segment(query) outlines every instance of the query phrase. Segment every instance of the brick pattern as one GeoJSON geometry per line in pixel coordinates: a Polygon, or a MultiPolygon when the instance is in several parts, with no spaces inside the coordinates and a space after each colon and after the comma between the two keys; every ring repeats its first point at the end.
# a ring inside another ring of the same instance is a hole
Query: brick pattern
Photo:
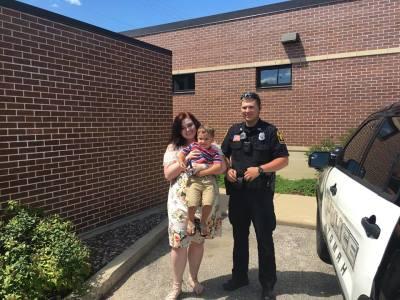
{"type": "Polygon", "coordinates": [[[166,201],[168,187],[163,177],[162,160],[170,130],[172,114],[171,79],[172,60],[170,55],[119,41],[105,36],[9,9],[0,7],[0,189],[0,208],[4,209],[6,201],[13,199],[32,206],[44,208],[48,213],[56,213],[73,221],[78,231],[85,231],[166,201]]]}
{"type": "MultiPolygon", "coordinates": [[[[389,0],[357,0],[246,19],[178,31],[147,36],[140,39],[173,51],[173,70],[177,70],[257,62],[300,57],[399,47],[400,33],[398,19],[400,12],[400,2],[389,0]],[[297,31],[302,39],[300,44],[283,46],[280,42],[280,38],[283,33],[297,31]]],[[[385,55],[314,62],[293,65],[293,83],[291,88],[265,89],[259,90],[264,106],[262,116],[278,126],[284,133],[289,146],[306,146],[317,143],[328,136],[336,139],[358,124],[365,116],[376,109],[400,99],[399,54],[385,55]]],[[[255,90],[256,82],[256,71],[251,68],[236,70],[200,73],[196,74],[196,93],[192,95],[174,95],[174,112],[188,110],[198,115],[200,119],[217,127],[217,139],[221,140],[229,124],[241,120],[239,113],[239,95],[246,90],[255,90]],[[200,104],[208,109],[204,112],[198,108],[200,104]]]]}

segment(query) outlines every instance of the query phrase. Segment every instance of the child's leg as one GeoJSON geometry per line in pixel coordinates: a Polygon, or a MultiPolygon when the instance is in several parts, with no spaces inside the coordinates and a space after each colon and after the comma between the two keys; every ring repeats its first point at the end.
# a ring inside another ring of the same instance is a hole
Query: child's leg
{"type": "Polygon", "coordinates": [[[209,218],[212,211],[212,205],[204,205],[202,206],[201,221],[200,219],[201,227],[201,235],[206,236],[210,233],[209,232],[207,222],[209,218]]]}
{"type": "Polygon", "coordinates": [[[196,206],[191,206],[189,207],[188,208],[188,216],[187,233],[189,235],[194,235],[195,233],[195,224],[194,220],[195,216],[196,206]]]}
{"type": "Polygon", "coordinates": [[[208,220],[211,214],[213,207],[216,193],[214,184],[210,181],[209,181],[207,182],[206,182],[204,190],[202,196],[202,208],[201,221],[200,219],[201,225],[201,235],[205,236],[209,235],[208,220]]]}
{"type": "Polygon", "coordinates": [[[186,194],[186,198],[188,209],[188,217],[187,234],[192,236],[195,232],[195,225],[194,221],[195,217],[195,213],[197,208],[200,204],[201,195],[201,191],[199,190],[199,186],[197,182],[196,183],[197,179],[196,177],[191,177],[190,179],[190,183],[187,188],[186,194]]]}

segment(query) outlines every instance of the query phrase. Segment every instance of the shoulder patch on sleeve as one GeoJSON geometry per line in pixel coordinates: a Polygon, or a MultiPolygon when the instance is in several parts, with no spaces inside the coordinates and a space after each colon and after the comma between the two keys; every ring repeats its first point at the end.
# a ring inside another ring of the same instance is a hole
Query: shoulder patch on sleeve
{"type": "Polygon", "coordinates": [[[279,143],[284,144],[285,144],[285,142],[283,134],[281,131],[277,130],[277,138],[279,142],[279,143]]]}

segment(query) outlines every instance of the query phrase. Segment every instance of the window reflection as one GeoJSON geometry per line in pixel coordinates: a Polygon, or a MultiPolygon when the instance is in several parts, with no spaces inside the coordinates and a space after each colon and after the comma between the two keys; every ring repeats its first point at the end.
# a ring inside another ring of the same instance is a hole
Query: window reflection
{"type": "Polygon", "coordinates": [[[276,69],[272,70],[265,70],[261,71],[261,84],[264,85],[276,85],[277,83],[277,78],[278,70],[276,69]]]}
{"type": "Polygon", "coordinates": [[[291,65],[282,65],[284,66],[265,67],[257,69],[257,87],[262,88],[266,88],[283,86],[287,86],[291,85],[292,81],[292,69],[291,65]]]}

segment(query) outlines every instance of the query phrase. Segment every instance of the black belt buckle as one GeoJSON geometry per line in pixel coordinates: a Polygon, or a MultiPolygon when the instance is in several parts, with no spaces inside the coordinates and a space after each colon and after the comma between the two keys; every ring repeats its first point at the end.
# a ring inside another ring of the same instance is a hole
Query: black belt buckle
{"type": "Polygon", "coordinates": [[[237,180],[235,184],[238,189],[242,189],[243,187],[244,181],[244,177],[237,177],[237,180]]]}

